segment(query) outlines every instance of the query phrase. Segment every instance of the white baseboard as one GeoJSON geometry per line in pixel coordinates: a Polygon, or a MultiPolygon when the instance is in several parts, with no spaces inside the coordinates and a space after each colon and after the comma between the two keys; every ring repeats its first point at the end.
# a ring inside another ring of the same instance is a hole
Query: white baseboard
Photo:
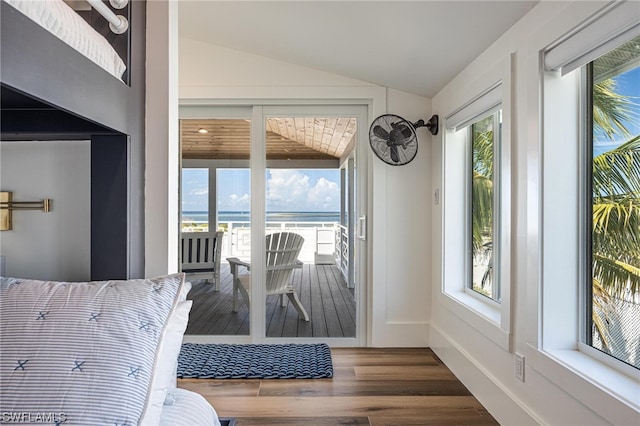
{"type": "Polygon", "coordinates": [[[436,354],[500,424],[509,425],[539,425],[543,423],[526,405],[510,392],[475,360],[473,356],[460,347],[457,343],[437,327],[431,324],[430,329],[430,347],[436,354]]]}

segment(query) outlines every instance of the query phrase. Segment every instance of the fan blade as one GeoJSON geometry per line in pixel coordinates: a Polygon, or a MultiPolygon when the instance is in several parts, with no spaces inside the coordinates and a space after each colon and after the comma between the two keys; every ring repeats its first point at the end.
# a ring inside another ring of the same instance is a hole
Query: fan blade
{"type": "Polygon", "coordinates": [[[389,138],[389,134],[385,129],[378,125],[375,125],[373,129],[373,133],[378,137],[384,140],[386,140],[389,138]]]}
{"type": "Polygon", "coordinates": [[[391,158],[394,162],[398,163],[400,160],[397,147],[395,145],[391,145],[390,148],[390,154],[391,158]]]}

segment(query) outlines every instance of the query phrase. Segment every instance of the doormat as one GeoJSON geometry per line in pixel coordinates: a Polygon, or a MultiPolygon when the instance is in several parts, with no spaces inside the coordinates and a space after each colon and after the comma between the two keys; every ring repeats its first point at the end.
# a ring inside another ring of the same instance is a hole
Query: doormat
{"type": "Polygon", "coordinates": [[[177,374],[177,378],[199,378],[232,379],[250,378],[261,379],[304,379],[329,378],[333,376],[332,358],[330,348],[325,344],[202,344],[184,343],[179,354],[177,374]]]}

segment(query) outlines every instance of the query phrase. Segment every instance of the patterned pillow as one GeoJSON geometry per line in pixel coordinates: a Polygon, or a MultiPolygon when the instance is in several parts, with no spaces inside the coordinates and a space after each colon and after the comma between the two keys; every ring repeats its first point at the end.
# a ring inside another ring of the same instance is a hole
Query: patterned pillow
{"type": "Polygon", "coordinates": [[[0,278],[0,378],[0,408],[3,414],[22,415],[22,422],[41,422],[44,417],[51,423],[70,425],[131,425],[138,424],[150,396],[150,384],[160,338],[166,321],[178,302],[178,296],[184,284],[184,274],[177,274],[153,279],[72,283],[0,278]]]}

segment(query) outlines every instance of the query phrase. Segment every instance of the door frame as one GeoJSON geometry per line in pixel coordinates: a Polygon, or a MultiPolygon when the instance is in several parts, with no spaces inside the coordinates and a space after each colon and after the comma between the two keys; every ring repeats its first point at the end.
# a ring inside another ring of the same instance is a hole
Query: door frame
{"type": "MultiPolygon", "coordinates": [[[[363,109],[355,115],[359,122],[357,146],[358,182],[358,206],[357,217],[363,217],[359,234],[364,237],[358,240],[359,261],[355,272],[358,278],[356,338],[266,338],[265,307],[263,303],[251,303],[250,318],[263,318],[259,321],[251,320],[249,336],[185,336],[185,342],[200,343],[290,343],[292,339],[297,343],[313,343],[324,342],[333,347],[359,347],[370,346],[372,341],[373,309],[373,285],[372,239],[369,234],[372,228],[370,219],[373,207],[371,182],[372,166],[372,157],[368,149],[368,126],[374,118],[386,112],[386,87],[366,87],[275,87],[249,88],[214,87],[190,87],[182,89],[179,104],[179,118],[239,118],[251,108],[252,153],[250,163],[251,171],[255,167],[264,171],[267,165],[261,138],[253,135],[263,135],[265,126],[264,107],[270,113],[281,108],[299,108],[346,107],[350,106],[363,109]]],[[[251,214],[252,240],[261,242],[252,246],[252,262],[264,263],[265,182],[265,173],[252,173],[251,178],[252,195],[259,188],[261,197],[252,196],[251,214]]],[[[254,286],[257,290],[251,296],[257,300],[264,300],[264,291],[261,286],[254,286]]],[[[265,272],[262,268],[252,271],[261,282],[265,272]]],[[[286,113],[291,115],[291,109],[286,113]]]]}
{"type": "MultiPolygon", "coordinates": [[[[357,164],[362,164],[362,170],[359,170],[356,182],[356,210],[348,213],[355,218],[368,216],[366,167],[368,136],[367,114],[368,108],[362,105],[282,105],[260,106],[254,110],[254,120],[259,121],[255,131],[260,130],[259,137],[254,138],[252,132],[252,164],[259,164],[258,173],[252,173],[252,180],[255,176],[257,186],[252,186],[252,194],[258,194],[257,190],[261,188],[260,197],[252,197],[252,241],[260,241],[260,244],[252,244],[252,260],[256,259],[261,265],[265,265],[265,237],[264,239],[266,200],[265,196],[266,178],[265,131],[266,119],[273,117],[332,117],[353,117],[357,119],[358,126],[355,150],[357,164]],[[253,147],[261,158],[256,158],[254,163],[253,147]],[[254,201],[256,209],[256,218],[254,215],[254,201]],[[254,142],[261,146],[253,146],[254,142]]],[[[353,243],[356,253],[353,259],[362,259],[349,265],[358,280],[355,285],[356,313],[356,337],[297,338],[266,337],[266,328],[263,320],[260,325],[255,321],[250,322],[251,334],[261,336],[260,343],[314,343],[323,342],[335,347],[342,346],[364,346],[366,342],[366,286],[367,244],[366,235],[361,239],[356,239],[353,243]]],[[[265,300],[264,286],[252,286],[252,300],[265,300]]],[[[251,318],[255,314],[265,317],[265,303],[260,303],[260,309],[251,303],[251,318]]],[[[263,275],[258,275],[259,282],[263,282],[263,275]]],[[[341,158],[340,164],[349,158],[341,158]]]]}

